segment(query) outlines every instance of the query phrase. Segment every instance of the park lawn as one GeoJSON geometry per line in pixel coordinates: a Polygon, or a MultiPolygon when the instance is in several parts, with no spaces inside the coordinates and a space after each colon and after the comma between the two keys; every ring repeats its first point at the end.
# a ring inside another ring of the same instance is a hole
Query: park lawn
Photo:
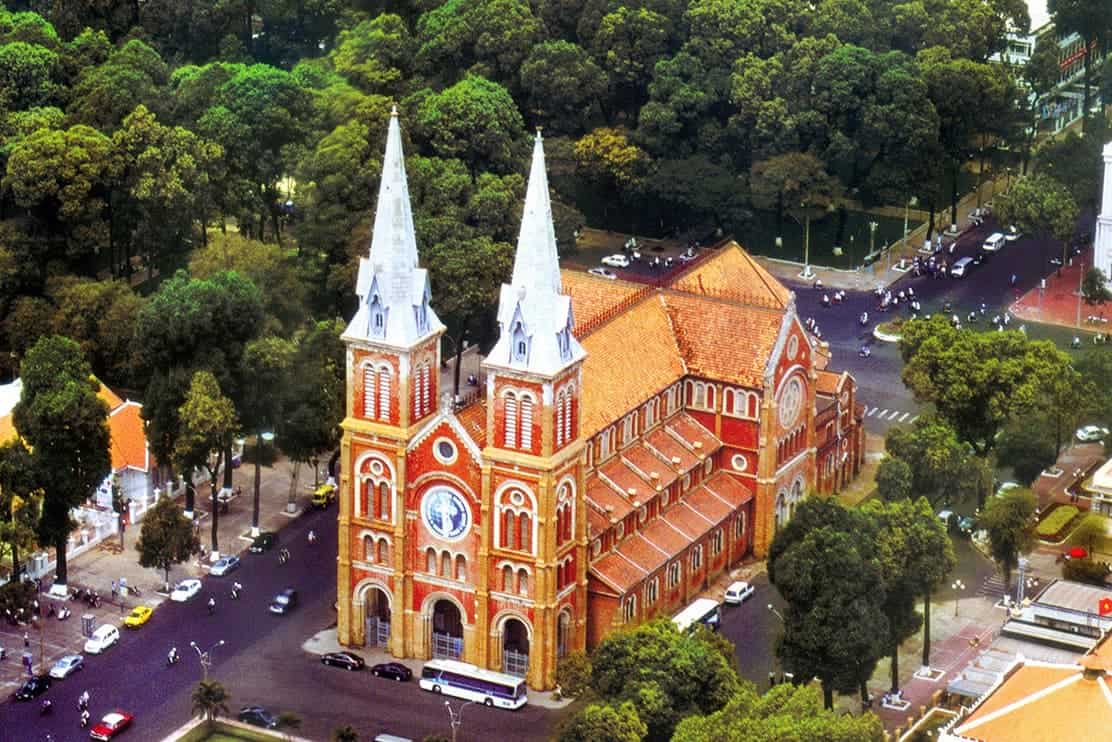
{"type": "Polygon", "coordinates": [[[1040,521],[1036,529],[1037,535],[1043,538],[1054,538],[1072,521],[1079,515],[1079,511],[1077,507],[1070,505],[1060,505],[1051,512],[1047,517],[1040,521]]]}

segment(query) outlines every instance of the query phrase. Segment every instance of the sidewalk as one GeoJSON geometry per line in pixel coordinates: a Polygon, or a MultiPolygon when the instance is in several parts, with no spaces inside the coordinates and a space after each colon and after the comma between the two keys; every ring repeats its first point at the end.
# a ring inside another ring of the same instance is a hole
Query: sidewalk
{"type": "MultiPolygon", "coordinates": [[[[10,693],[25,679],[26,673],[19,663],[23,650],[23,634],[27,631],[35,668],[39,672],[40,656],[46,670],[62,655],[80,652],[85,640],[81,633],[82,615],[93,615],[95,625],[109,623],[120,625],[124,616],[137,605],[146,605],[156,609],[168,596],[162,592],[163,576],[161,571],[140,567],[135,546],[141,531],[141,522],[125,530],[123,549],[117,536],[70,560],[68,567],[68,585],[96,590],[101,597],[100,607],[91,608],[83,602],[72,599],[64,603],[73,613],[65,622],[49,616],[37,624],[14,626],[0,620],[0,646],[7,651],[7,658],[0,661],[0,697],[10,693]],[[139,587],[140,594],[112,599],[112,582],[123,578],[129,586],[139,587]]],[[[285,513],[289,490],[291,463],[280,458],[273,466],[262,468],[260,495],[260,529],[278,531],[310,504],[313,481],[312,467],[301,467],[297,493],[298,512],[292,515],[285,513]]],[[[248,546],[252,515],[254,468],[250,463],[233,471],[233,486],[243,487],[243,497],[232,499],[227,512],[219,514],[218,537],[221,554],[238,554],[248,546]]],[[[211,525],[208,486],[199,487],[195,504],[198,518],[201,544],[209,549],[211,525]]],[[[205,574],[209,566],[195,559],[171,569],[170,582],[205,574]]],[[[51,603],[60,608],[63,604],[43,595],[38,599],[46,611],[51,603]]],[[[43,578],[44,588],[50,585],[51,575],[43,578]]],[[[177,501],[185,502],[182,494],[177,501]]]]}
{"type": "Polygon", "coordinates": [[[1111,325],[1103,323],[1094,324],[1087,322],[1087,317],[1094,315],[1102,317],[1106,316],[1105,307],[1088,305],[1080,296],[1080,288],[1084,270],[1092,265],[1093,247],[1088,246],[1059,271],[1055,271],[1046,278],[1046,289],[1035,287],[1016,300],[1010,310],[1013,316],[1024,320],[1073,328],[1088,332],[1109,331],[1111,325]],[[1081,322],[1080,327],[1078,321],[1079,315],[1081,322]]]}

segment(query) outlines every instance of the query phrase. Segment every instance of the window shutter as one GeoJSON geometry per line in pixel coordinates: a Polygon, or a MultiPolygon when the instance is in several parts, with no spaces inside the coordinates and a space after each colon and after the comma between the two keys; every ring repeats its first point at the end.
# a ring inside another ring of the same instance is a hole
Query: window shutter
{"type": "Polygon", "coordinates": [[[504,446],[507,448],[515,448],[517,445],[517,417],[518,411],[516,398],[511,392],[504,397],[504,446]]]}
{"type": "Polygon", "coordinates": [[[389,421],[390,401],[390,390],[391,374],[389,370],[384,369],[379,372],[379,418],[385,421],[389,421]]]}
{"type": "Polygon", "coordinates": [[[376,390],[375,386],[376,382],[374,368],[369,364],[364,366],[363,391],[363,413],[364,417],[372,419],[376,416],[375,394],[376,390]]]}
{"type": "Polygon", "coordinates": [[[521,448],[527,450],[532,449],[532,424],[533,404],[531,398],[527,397],[523,397],[521,401],[521,448]]]}

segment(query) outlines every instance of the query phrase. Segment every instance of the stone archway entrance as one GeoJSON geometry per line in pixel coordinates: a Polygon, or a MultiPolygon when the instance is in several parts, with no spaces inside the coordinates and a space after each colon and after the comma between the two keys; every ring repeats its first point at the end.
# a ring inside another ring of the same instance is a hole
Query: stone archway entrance
{"type": "Polygon", "coordinates": [[[529,649],[529,635],[527,627],[520,619],[510,617],[504,621],[502,629],[502,671],[508,674],[525,677],[528,671],[529,649]]]}
{"type": "Polygon", "coordinates": [[[388,647],[390,638],[391,614],[389,598],[385,591],[378,587],[370,586],[363,591],[364,617],[364,645],[370,647],[388,647]]]}
{"type": "Polygon", "coordinates": [[[449,659],[460,660],[463,655],[463,625],[462,618],[459,608],[449,600],[441,599],[436,602],[432,610],[431,637],[432,657],[438,659],[449,659]]]}
{"type": "Polygon", "coordinates": [[[569,653],[571,645],[571,615],[569,611],[565,610],[560,612],[557,622],[557,657],[564,657],[569,653]]]}

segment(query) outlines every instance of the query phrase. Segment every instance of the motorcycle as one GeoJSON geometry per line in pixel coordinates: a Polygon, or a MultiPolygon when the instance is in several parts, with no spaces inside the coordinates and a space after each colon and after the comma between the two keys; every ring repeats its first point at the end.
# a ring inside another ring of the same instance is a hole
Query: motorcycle
{"type": "Polygon", "coordinates": [[[47,699],[42,702],[40,710],[40,715],[48,715],[52,713],[53,704],[51,700],[47,699]]]}
{"type": "Polygon", "coordinates": [[[177,652],[175,647],[168,653],[167,658],[167,665],[172,666],[176,664],[180,661],[180,656],[177,652]]]}
{"type": "Polygon", "coordinates": [[[64,606],[58,610],[57,615],[58,620],[61,621],[67,619],[71,615],[72,611],[64,606]]]}

